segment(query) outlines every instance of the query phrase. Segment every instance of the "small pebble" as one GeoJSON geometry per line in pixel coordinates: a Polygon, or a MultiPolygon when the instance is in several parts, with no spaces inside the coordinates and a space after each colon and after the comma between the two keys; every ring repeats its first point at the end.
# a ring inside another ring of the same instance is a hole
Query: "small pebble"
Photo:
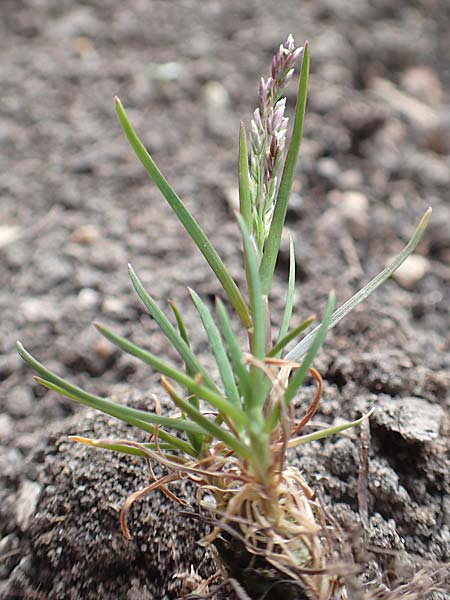
{"type": "Polygon", "coordinates": [[[406,70],[402,75],[400,79],[400,83],[404,90],[417,98],[426,102],[432,105],[439,105],[442,99],[442,87],[437,72],[429,67],[423,66],[414,66],[406,70]]]}
{"type": "Polygon", "coordinates": [[[95,225],[89,224],[85,224],[74,231],[71,237],[71,241],[74,243],[83,244],[89,245],[96,241],[100,236],[99,230],[95,225]]]}
{"type": "Polygon", "coordinates": [[[26,319],[32,323],[36,323],[46,321],[55,322],[59,320],[61,315],[61,306],[57,304],[57,300],[50,298],[36,297],[34,298],[26,298],[21,303],[21,311],[26,319]]]}
{"type": "Polygon", "coordinates": [[[102,304],[102,312],[107,315],[112,316],[116,318],[126,318],[128,314],[127,306],[125,302],[119,298],[109,297],[104,300],[102,304]]]}
{"type": "Polygon", "coordinates": [[[423,278],[429,270],[430,266],[428,259],[426,257],[419,255],[412,255],[401,265],[394,274],[393,277],[401,286],[409,289],[413,288],[417,282],[423,278]]]}
{"type": "Polygon", "coordinates": [[[328,199],[330,203],[335,205],[341,217],[343,217],[352,236],[356,239],[360,239],[366,236],[369,222],[368,216],[369,202],[366,196],[360,192],[351,190],[343,192],[334,190],[328,194],[328,199]]]}
{"type": "Polygon", "coordinates": [[[13,432],[13,421],[11,417],[6,413],[2,413],[0,416],[0,439],[4,442],[9,441],[13,432]]]}
{"type": "Polygon", "coordinates": [[[316,169],[318,174],[326,179],[333,179],[338,176],[339,172],[339,165],[335,160],[330,158],[325,157],[317,160],[316,165],[316,169]]]}
{"type": "Polygon", "coordinates": [[[31,389],[24,386],[11,389],[6,396],[5,405],[6,403],[6,411],[11,415],[17,417],[25,417],[32,413],[34,408],[34,398],[31,389]]]}
{"type": "Polygon", "coordinates": [[[203,89],[203,93],[205,101],[209,108],[218,109],[222,109],[226,108],[229,104],[229,95],[225,87],[220,83],[216,81],[209,81],[204,85],[203,89]]]}
{"type": "Polygon", "coordinates": [[[95,308],[99,302],[100,298],[99,293],[95,290],[91,288],[84,288],[80,290],[80,291],[77,297],[77,304],[81,310],[87,310],[95,308]]]}
{"type": "Polygon", "coordinates": [[[29,527],[32,519],[36,510],[41,492],[41,487],[39,483],[25,480],[20,487],[17,497],[15,509],[17,524],[22,531],[26,531],[29,527]]]}

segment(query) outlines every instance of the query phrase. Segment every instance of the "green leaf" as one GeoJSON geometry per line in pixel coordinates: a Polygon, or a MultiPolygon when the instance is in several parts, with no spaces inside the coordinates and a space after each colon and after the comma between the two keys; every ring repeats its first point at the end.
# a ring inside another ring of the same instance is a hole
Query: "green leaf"
{"type": "Polygon", "coordinates": [[[272,279],[278,254],[290,195],[300,146],[303,133],[303,127],[306,105],[310,57],[309,43],[306,41],[304,49],[299,84],[296,108],[292,135],[285,161],[276,203],[268,237],[265,243],[263,257],[260,269],[263,293],[268,296],[271,288],[272,279]]]}
{"type": "Polygon", "coordinates": [[[329,295],[328,304],[322,321],[309,350],[302,362],[301,366],[297,369],[290,382],[286,390],[284,398],[287,405],[291,402],[297,391],[303,382],[307,375],[315,357],[318,351],[325,339],[335,305],[335,295],[333,291],[329,295]]]}
{"type": "MultiPolygon", "coordinates": [[[[91,447],[104,449],[125,454],[144,458],[148,458],[145,452],[137,448],[120,443],[120,440],[94,439],[76,435],[69,436],[69,440],[86,445],[91,447]]],[[[151,450],[173,450],[174,448],[173,444],[161,442],[157,445],[154,443],[143,443],[142,446],[151,450]]],[[[197,456],[196,455],[192,448],[193,456],[197,456]]]]}
{"type": "Polygon", "coordinates": [[[182,338],[186,344],[190,347],[190,342],[189,338],[181,313],[176,305],[173,301],[169,299],[168,303],[172,310],[176,320],[179,332],[182,338]]]}
{"type": "Polygon", "coordinates": [[[290,237],[290,255],[289,270],[288,289],[284,313],[278,339],[281,340],[285,337],[288,332],[290,321],[291,320],[295,291],[296,268],[295,259],[295,252],[293,240],[290,237]]]}
{"type": "MultiPolygon", "coordinates": [[[[182,318],[180,311],[173,301],[169,300],[168,302],[170,307],[171,307],[175,317],[180,335],[186,344],[190,347],[189,337],[182,318]]],[[[188,433],[188,439],[196,450],[200,453],[202,448],[203,440],[203,436],[195,434],[188,433]]],[[[191,394],[188,400],[190,404],[199,409],[200,405],[198,397],[195,395],[191,394]]],[[[196,372],[191,369],[186,364],[186,373],[192,377],[196,375],[196,372]]]]}
{"type": "Polygon", "coordinates": [[[252,459],[251,450],[234,435],[221,427],[217,424],[210,420],[178,395],[170,384],[163,377],[162,383],[174,402],[180,409],[188,414],[190,418],[208,432],[215,439],[223,442],[240,456],[245,459],[252,459]]]}
{"type": "Polygon", "coordinates": [[[360,418],[352,422],[348,422],[340,425],[331,427],[306,435],[300,436],[296,438],[293,438],[288,441],[287,447],[290,448],[296,447],[303,444],[325,438],[361,424],[365,420],[370,417],[374,410],[373,408],[371,411],[360,418]]]}
{"type": "Polygon", "coordinates": [[[241,231],[243,239],[244,249],[247,266],[248,287],[252,321],[252,352],[256,358],[263,361],[265,354],[266,332],[266,327],[264,305],[260,278],[258,269],[256,252],[242,216],[238,212],[236,215],[241,231]]]}
{"type": "Polygon", "coordinates": [[[269,357],[275,357],[279,356],[281,352],[288,343],[294,339],[315,320],[315,315],[311,316],[290,332],[284,336],[281,340],[277,342],[267,355],[269,357]]]}
{"type": "MultiPolygon", "coordinates": [[[[249,295],[252,319],[251,340],[251,350],[256,359],[263,361],[265,357],[266,331],[265,311],[255,249],[249,235],[244,221],[240,214],[236,215],[242,233],[244,248],[249,295]]],[[[264,404],[266,396],[263,383],[264,379],[264,374],[258,366],[252,365],[250,372],[250,379],[251,393],[249,410],[257,409],[251,416],[259,422],[263,416],[260,411],[264,404]]]]}
{"type": "Polygon", "coordinates": [[[248,149],[244,124],[241,120],[239,139],[239,187],[240,213],[243,218],[250,235],[252,232],[252,225],[253,221],[252,216],[250,185],[248,162],[248,149]]]}
{"type": "Polygon", "coordinates": [[[238,379],[241,393],[245,399],[247,405],[250,394],[250,387],[249,374],[245,366],[244,359],[239,343],[232,328],[231,322],[225,307],[220,298],[216,298],[216,308],[223,337],[227,345],[232,363],[234,371],[238,379]]]}
{"type": "Polygon", "coordinates": [[[222,396],[216,393],[212,390],[202,385],[186,374],[172,367],[151,353],[141,348],[125,338],[116,334],[102,325],[96,324],[97,328],[101,334],[118,347],[153,367],[158,372],[169,377],[181,385],[185,387],[192,393],[203,399],[220,412],[229,417],[239,429],[247,427],[248,419],[241,409],[231,404],[222,396]]]}
{"type": "Polygon", "coordinates": [[[161,330],[181,356],[190,372],[194,374],[200,373],[206,385],[218,393],[219,390],[179,332],[175,328],[165,315],[151,296],[147,293],[138,277],[131,266],[132,265],[128,265],[129,274],[135,289],[139,297],[161,330]]]}
{"type": "Polygon", "coordinates": [[[136,134],[119,99],[115,99],[117,115],[130,144],[150,177],[158,188],[212,269],[222,286],[239,316],[246,327],[250,327],[250,318],[247,306],[237,286],[211,243],[197,222],[167,181],[136,134]]]}
{"type": "MultiPolygon", "coordinates": [[[[413,236],[407,245],[397,257],[393,261],[393,262],[376,276],[365,286],[340,307],[336,310],[331,319],[329,327],[331,329],[342,319],[350,313],[361,303],[365,300],[383,283],[389,278],[414,251],[419,243],[423,235],[426,228],[432,212],[430,207],[422,218],[413,236]]],[[[318,330],[318,326],[298,343],[286,356],[286,360],[298,360],[306,353],[312,342],[318,330]]]]}
{"type": "MultiPolygon", "coordinates": [[[[110,414],[115,417],[136,427],[153,434],[155,433],[155,426],[148,424],[166,425],[170,428],[185,432],[204,432],[193,423],[180,419],[172,419],[168,417],[163,417],[149,413],[144,413],[146,416],[146,421],[130,416],[126,418],[119,417],[111,411],[105,410],[99,407],[99,403],[89,399],[90,394],[80,390],[76,393],[70,391],[65,387],[61,387],[43,378],[36,376],[35,379],[40,385],[59,394],[91,407],[106,414],[110,414]]],[[[159,429],[158,434],[160,438],[165,440],[184,452],[197,456],[189,444],[169,434],[163,430],[159,429]],[[174,439],[177,443],[172,443],[174,439]]]]}
{"type": "Polygon", "coordinates": [[[114,402],[89,393],[63,379],[49,370],[41,363],[34,358],[23,346],[19,341],[17,345],[18,352],[21,357],[29,366],[41,376],[36,378],[38,382],[46,387],[106,414],[113,416],[121,420],[151,433],[154,433],[154,427],[148,424],[156,424],[165,425],[181,431],[191,431],[195,433],[203,432],[198,427],[180,420],[160,416],[144,411],[124,406],[114,402]]]}
{"type": "Polygon", "coordinates": [[[231,366],[219,331],[206,305],[194,290],[189,289],[193,301],[198,311],[210,343],[213,352],[215,357],[221,379],[223,383],[226,395],[229,401],[236,406],[240,406],[240,396],[236,384],[231,366]]]}

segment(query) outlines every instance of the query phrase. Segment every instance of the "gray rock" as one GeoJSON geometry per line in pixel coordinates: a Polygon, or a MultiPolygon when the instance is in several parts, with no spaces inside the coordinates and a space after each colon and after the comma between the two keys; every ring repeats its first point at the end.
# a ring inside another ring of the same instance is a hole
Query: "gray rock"
{"type": "Polygon", "coordinates": [[[41,493],[41,487],[40,483],[24,480],[18,492],[15,510],[17,524],[22,531],[26,531],[29,527],[36,510],[41,493]]]}
{"type": "Polygon", "coordinates": [[[445,417],[445,413],[441,406],[429,402],[423,399],[414,397],[407,397],[399,400],[391,399],[381,399],[379,405],[379,409],[374,414],[373,419],[378,425],[383,427],[390,431],[397,432],[405,439],[414,442],[430,442],[439,438],[441,426],[443,425],[445,417]]]}

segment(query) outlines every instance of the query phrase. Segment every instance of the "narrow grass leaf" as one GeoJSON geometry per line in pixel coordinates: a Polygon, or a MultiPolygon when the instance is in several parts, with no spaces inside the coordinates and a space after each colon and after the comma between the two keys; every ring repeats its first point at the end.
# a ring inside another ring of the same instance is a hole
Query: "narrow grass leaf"
{"type": "Polygon", "coordinates": [[[269,357],[278,357],[287,344],[297,337],[303,331],[315,320],[315,316],[312,315],[298,326],[290,332],[285,335],[282,339],[276,343],[267,355],[269,357]]]}
{"type": "Polygon", "coordinates": [[[298,91],[293,130],[291,139],[285,161],[272,220],[268,237],[265,244],[263,257],[260,269],[263,292],[266,296],[270,292],[273,274],[277,258],[289,200],[300,146],[302,140],[304,119],[306,107],[307,91],[309,74],[310,52],[308,42],[305,42],[298,91]]]}
{"type": "MultiPolygon", "coordinates": [[[[251,338],[251,349],[252,353],[259,361],[263,361],[265,356],[266,338],[266,330],[265,309],[255,249],[249,235],[244,221],[240,214],[236,214],[242,234],[243,239],[245,260],[252,320],[251,338]]],[[[264,388],[270,389],[264,383],[264,374],[258,366],[252,365],[250,372],[250,383],[251,393],[249,399],[248,407],[252,418],[261,426],[262,414],[261,410],[265,403],[266,393],[263,393],[264,388]]]]}
{"type": "Polygon", "coordinates": [[[197,222],[167,181],[136,134],[119,99],[117,97],[115,101],[117,114],[123,129],[132,147],[148,174],[160,191],[212,269],[230,300],[236,311],[246,327],[250,327],[250,318],[247,306],[237,286],[211,243],[197,222]]]}
{"type": "Polygon", "coordinates": [[[258,360],[263,360],[265,355],[266,327],[264,306],[260,276],[259,275],[256,252],[244,221],[241,215],[237,213],[236,216],[242,233],[245,255],[247,266],[248,287],[252,321],[252,352],[258,360]]]}
{"type": "MultiPolygon", "coordinates": [[[[90,447],[99,448],[121,453],[144,458],[147,458],[146,453],[138,448],[132,447],[115,440],[86,438],[81,436],[74,435],[70,436],[68,440],[83,444],[90,447]]],[[[174,445],[162,442],[157,445],[154,443],[147,443],[141,444],[146,448],[153,450],[174,450],[174,445]]],[[[192,450],[192,456],[196,456],[193,448],[192,450]]]]}
{"type": "Polygon", "coordinates": [[[195,374],[200,373],[206,385],[217,392],[219,392],[217,387],[199,361],[183,337],[172,324],[159,307],[155,301],[145,289],[130,264],[128,267],[130,277],[134,287],[139,297],[161,330],[181,356],[191,374],[195,374]]]}
{"type": "Polygon", "coordinates": [[[216,300],[216,308],[223,337],[227,345],[234,371],[238,379],[241,393],[247,404],[250,393],[250,387],[249,374],[246,368],[243,355],[238,341],[235,335],[225,306],[219,297],[216,300]]]}
{"type": "Polygon", "coordinates": [[[225,393],[229,401],[236,406],[240,406],[240,397],[233,373],[222,338],[211,314],[206,305],[194,290],[189,289],[190,293],[201,319],[211,346],[216,362],[222,382],[223,382],[225,393]]]}
{"type": "Polygon", "coordinates": [[[190,342],[188,334],[181,314],[177,306],[172,300],[168,300],[168,303],[171,308],[176,320],[178,329],[181,337],[190,348],[190,342]]]}
{"type": "Polygon", "coordinates": [[[250,235],[252,232],[252,224],[253,223],[252,214],[250,184],[248,158],[248,151],[246,135],[244,123],[241,120],[239,138],[239,189],[240,211],[250,235]]]}
{"type": "Polygon", "coordinates": [[[189,392],[197,395],[226,416],[240,429],[247,426],[248,422],[248,418],[239,407],[234,406],[226,399],[209,388],[199,383],[194,379],[188,375],[172,367],[151,353],[141,348],[125,338],[116,334],[102,325],[96,324],[97,328],[101,334],[118,347],[153,367],[156,371],[172,379],[189,390],[189,392]]]}
{"type": "MultiPolygon", "coordinates": [[[[169,300],[168,303],[174,314],[180,335],[180,336],[190,348],[190,341],[183,319],[179,310],[173,301],[169,300]]],[[[203,443],[203,436],[197,434],[189,433],[187,435],[189,440],[195,449],[200,453],[203,443]]],[[[191,394],[188,399],[189,403],[198,409],[200,408],[200,403],[197,395],[191,394]]],[[[186,371],[189,376],[193,377],[197,374],[186,364],[186,371]]]]}
{"type": "Polygon", "coordinates": [[[332,291],[329,295],[328,304],[322,321],[311,345],[302,363],[293,376],[286,390],[284,398],[287,405],[291,402],[297,391],[308,374],[309,370],[318,351],[325,339],[329,326],[335,305],[335,293],[332,291]]]}
{"type": "Polygon", "coordinates": [[[296,269],[295,258],[295,250],[292,238],[290,238],[290,252],[289,271],[288,288],[284,313],[282,322],[279,333],[278,339],[281,340],[287,335],[292,314],[294,300],[295,290],[296,269]]]}
{"type": "Polygon", "coordinates": [[[175,429],[182,431],[191,431],[194,433],[202,433],[201,428],[191,423],[185,422],[180,419],[172,419],[169,417],[163,417],[155,414],[121,405],[114,402],[89,393],[63,379],[49,370],[41,363],[34,358],[23,346],[20,342],[17,342],[18,353],[25,362],[35,371],[41,375],[35,379],[42,385],[59,393],[97,410],[149,432],[154,433],[154,424],[167,425],[175,429]]]}
{"type": "MultiPolygon", "coordinates": [[[[181,419],[171,419],[167,417],[160,417],[159,415],[149,414],[146,419],[153,419],[155,417],[158,422],[153,425],[148,422],[132,417],[125,419],[121,419],[129,424],[155,435],[155,425],[163,425],[159,419],[166,419],[171,422],[167,426],[173,429],[185,432],[204,432],[199,426],[194,423],[181,419]]],[[[92,404],[80,399],[80,396],[72,393],[68,390],[37,376],[34,378],[40,385],[59,394],[89,406],[97,410],[101,410],[92,404]]],[[[192,448],[184,441],[169,434],[162,429],[158,429],[158,434],[160,438],[172,444],[172,446],[196,457],[197,453],[192,453],[192,448]]],[[[111,413],[106,413],[116,417],[121,418],[111,413]]],[[[102,410],[101,412],[107,412],[102,410]]]]}
{"type": "MultiPolygon", "coordinates": [[[[422,218],[413,236],[409,242],[399,255],[394,259],[392,263],[377,275],[365,286],[340,307],[336,310],[331,319],[329,328],[333,328],[340,321],[350,313],[361,303],[365,300],[383,283],[389,278],[414,251],[419,243],[423,235],[426,228],[432,212],[430,207],[422,218]]],[[[318,330],[318,326],[298,343],[285,357],[288,360],[299,360],[308,350],[311,345],[318,330]]]]}
{"type": "Polygon", "coordinates": [[[343,431],[357,426],[370,417],[374,410],[373,409],[367,413],[357,420],[328,428],[309,434],[290,439],[287,444],[287,447],[290,448],[296,447],[303,444],[325,438],[343,431]]]}
{"type": "Polygon", "coordinates": [[[197,423],[215,439],[224,442],[231,449],[235,451],[238,455],[245,459],[251,459],[251,450],[239,440],[236,436],[222,428],[216,423],[210,420],[178,395],[174,389],[166,379],[162,377],[162,384],[171,397],[173,401],[182,411],[186,412],[193,421],[197,423]]]}

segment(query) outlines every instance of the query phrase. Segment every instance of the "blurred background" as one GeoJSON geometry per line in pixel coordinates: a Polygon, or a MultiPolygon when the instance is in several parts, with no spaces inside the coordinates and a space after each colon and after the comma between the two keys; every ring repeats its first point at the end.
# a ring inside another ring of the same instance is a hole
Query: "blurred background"
{"type": "MultiPolygon", "coordinates": [[[[442,374],[449,365],[450,247],[450,4],[448,0],[283,0],[276,2],[265,0],[1,0],[0,7],[0,446],[1,476],[6,489],[17,490],[24,461],[44,438],[46,429],[79,409],[73,403],[39,389],[15,352],[15,340],[20,339],[40,360],[61,374],[99,394],[109,394],[115,385],[127,382],[141,389],[155,389],[154,376],[128,356],[122,356],[98,336],[90,323],[99,318],[158,353],[167,353],[165,343],[131,291],[126,265],[130,262],[149,289],[163,303],[171,296],[187,307],[189,324],[199,329],[185,292],[186,284],[209,297],[219,291],[208,270],[130,150],[115,116],[113,98],[118,95],[145,144],[166,176],[202,224],[239,281],[240,242],[232,217],[237,195],[236,163],[239,119],[249,125],[261,76],[269,76],[271,56],[291,32],[300,46],[307,38],[311,44],[312,66],[305,133],[286,229],[296,240],[300,292],[296,315],[321,311],[330,288],[335,287],[342,303],[401,249],[429,205],[434,211],[432,222],[417,255],[366,305],[365,313],[330,337],[331,357],[345,350],[362,353],[374,347],[387,360],[370,391],[399,393],[414,375],[407,375],[389,389],[390,373],[407,361],[442,374]]],[[[281,308],[284,299],[287,257],[284,243],[273,297],[281,308]]],[[[351,377],[350,368],[324,366],[333,385],[351,377]]],[[[288,114],[293,114],[297,79],[288,90],[288,114]]],[[[445,397],[444,374],[429,392],[445,397]]],[[[360,380],[369,376],[361,358],[360,380]]],[[[207,351],[199,330],[198,350],[207,351]]]]}

